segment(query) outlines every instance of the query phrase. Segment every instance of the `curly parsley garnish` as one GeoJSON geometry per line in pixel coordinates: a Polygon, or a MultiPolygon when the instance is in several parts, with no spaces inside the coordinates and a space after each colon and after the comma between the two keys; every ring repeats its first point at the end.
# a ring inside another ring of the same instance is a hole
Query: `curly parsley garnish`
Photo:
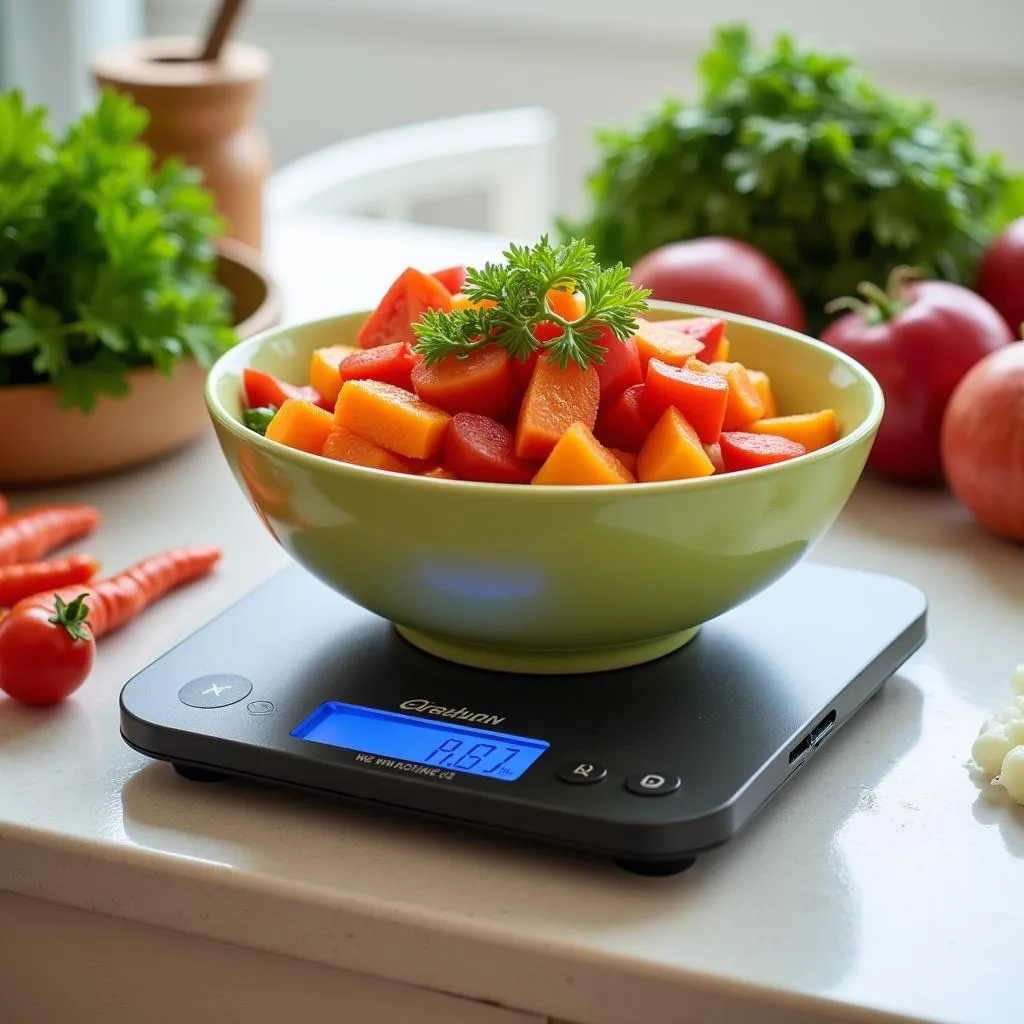
{"type": "Polygon", "coordinates": [[[646,311],[649,290],[636,288],[628,280],[629,269],[620,263],[603,269],[595,258],[592,246],[576,238],[563,245],[552,246],[545,234],[534,247],[511,244],[503,255],[506,263],[468,269],[462,292],[474,303],[494,303],[480,307],[448,311],[428,310],[413,327],[418,339],[415,348],[428,366],[451,354],[463,359],[476,349],[492,343],[507,349],[511,357],[525,361],[539,348],[549,353],[550,360],[565,369],[572,360],[584,369],[591,363],[603,363],[609,331],[619,342],[631,337],[638,327],[636,315],[646,311]],[[585,301],[585,311],[579,319],[568,321],[550,308],[546,295],[551,291],[578,291],[585,301]],[[538,341],[533,329],[544,321],[560,327],[563,333],[547,341],[538,341]]]}

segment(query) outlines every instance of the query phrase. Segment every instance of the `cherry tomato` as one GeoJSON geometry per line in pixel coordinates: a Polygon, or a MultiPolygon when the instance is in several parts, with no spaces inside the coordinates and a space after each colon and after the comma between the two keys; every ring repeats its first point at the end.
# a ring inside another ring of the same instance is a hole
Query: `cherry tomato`
{"type": "Polygon", "coordinates": [[[793,287],[779,266],[761,251],[746,243],[730,238],[710,236],[665,244],[647,254],[634,264],[630,276],[633,284],[651,289],[653,299],[691,304],[752,317],[802,332],[807,324],[804,309],[793,287]]]}
{"type": "Polygon", "coordinates": [[[1015,337],[1020,335],[1024,326],[1024,217],[1020,217],[1005,227],[989,245],[980,261],[975,290],[995,307],[1003,317],[1015,337]]]}
{"type": "Polygon", "coordinates": [[[867,464],[878,474],[894,480],[923,485],[940,484],[943,480],[940,445],[941,422],[951,393],[969,369],[983,357],[1014,340],[1003,319],[988,302],[967,288],[945,281],[906,282],[906,276],[895,272],[886,291],[870,285],[861,286],[865,301],[843,300],[858,307],[832,323],[821,335],[821,340],[853,357],[874,375],[882,389],[887,407],[867,464]]]}
{"type": "MultiPolygon", "coordinates": [[[[21,703],[42,706],[58,703],[80,687],[91,671],[95,655],[95,641],[88,627],[72,629],[58,621],[54,623],[54,607],[41,607],[30,599],[21,606],[17,605],[0,621],[0,690],[21,703]]],[[[73,602],[64,609],[73,608],[73,602]]]]}

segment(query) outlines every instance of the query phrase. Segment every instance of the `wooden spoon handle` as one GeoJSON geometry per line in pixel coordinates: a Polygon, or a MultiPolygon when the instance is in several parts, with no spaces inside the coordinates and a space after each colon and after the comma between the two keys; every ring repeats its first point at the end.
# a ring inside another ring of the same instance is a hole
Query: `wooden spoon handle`
{"type": "Polygon", "coordinates": [[[230,33],[246,0],[222,0],[219,9],[208,33],[205,45],[200,57],[201,61],[215,61],[219,58],[220,52],[230,33]]]}

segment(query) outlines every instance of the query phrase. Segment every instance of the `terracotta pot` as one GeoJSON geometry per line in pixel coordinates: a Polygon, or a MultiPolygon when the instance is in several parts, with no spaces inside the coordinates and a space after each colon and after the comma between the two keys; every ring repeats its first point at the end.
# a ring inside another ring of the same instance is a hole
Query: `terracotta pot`
{"type": "Polygon", "coordinates": [[[259,250],[262,242],[262,188],[271,163],[265,137],[253,121],[256,105],[272,64],[269,55],[260,48],[237,41],[226,44],[217,62],[203,62],[192,59],[202,48],[201,40],[185,37],[160,37],[139,40],[97,56],[90,66],[98,86],[109,86],[128,95],[150,113],[150,122],[141,139],[154,150],[158,162],[174,154],[204,172],[204,182],[216,198],[218,209],[228,223],[226,234],[259,250]]]}
{"type": "MultiPolygon", "coordinates": [[[[170,378],[149,367],[130,372],[130,392],[122,398],[103,396],[88,415],[78,410],[61,410],[57,394],[49,385],[0,386],[0,487],[51,484],[109,473],[167,454],[192,441],[211,428],[203,393],[205,370],[191,360],[180,362],[170,378]]],[[[260,267],[256,253],[240,243],[221,239],[216,277],[233,295],[237,334],[243,339],[280,323],[281,306],[277,288],[260,267]]]]}

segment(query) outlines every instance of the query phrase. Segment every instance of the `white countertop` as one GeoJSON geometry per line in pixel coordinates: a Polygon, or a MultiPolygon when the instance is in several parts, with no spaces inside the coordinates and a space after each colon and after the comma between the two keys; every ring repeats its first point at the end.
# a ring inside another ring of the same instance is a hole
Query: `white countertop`
{"type": "MultiPolygon", "coordinates": [[[[901,575],[924,590],[931,603],[929,641],[915,657],[729,847],[703,857],[687,874],[665,879],[636,879],[607,864],[257,787],[198,786],[128,750],[118,735],[117,696],[126,679],[285,563],[229,476],[212,436],[170,459],[127,475],[66,489],[13,496],[17,505],[45,499],[93,502],[105,513],[103,529],[87,544],[111,572],[151,552],[180,543],[219,543],[226,557],[216,576],[162,601],[121,633],[104,639],[90,681],[62,707],[36,712],[0,698],[0,889],[588,1024],[669,1024],[685,1005],[694,1020],[794,1020],[801,1008],[818,1019],[871,1020],[871,1009],[922,1021],[993,1024],[1020,1020],[1021,951],[1024,947],[1024,812],[974,782],[964,766],[982,718],[1008,702],[1010,672],[1024,657],[1024,550],[987,537],[946,494],[894,489],[866,478],[813,558],[901,575]]],[[[498,253],[490,239],[381,225],[311,225],[272,231],[270,259],[285,288],[289,319],[369,304],[407,262],[427,268],[498,253]]]]}

